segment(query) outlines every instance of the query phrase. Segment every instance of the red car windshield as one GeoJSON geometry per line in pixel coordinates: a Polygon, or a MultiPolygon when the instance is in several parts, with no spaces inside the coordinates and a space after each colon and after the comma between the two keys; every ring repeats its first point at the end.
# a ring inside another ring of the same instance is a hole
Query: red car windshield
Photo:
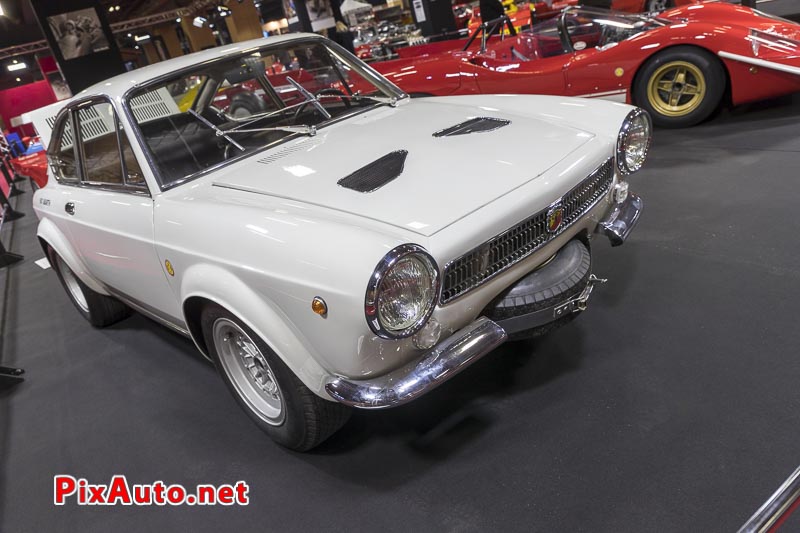
{"type": "Polygon", "coordinates": [[[556,17],[538,24],[529,30],[521,33],[519,40],[522,46],[519,51],[529,59],[550,57],[591,48],[600,48],[622,41],[642,32],[667,25],[671,21],[639,15],[622,15],[601,10],[567,9],[560,17],[556,17]]]}

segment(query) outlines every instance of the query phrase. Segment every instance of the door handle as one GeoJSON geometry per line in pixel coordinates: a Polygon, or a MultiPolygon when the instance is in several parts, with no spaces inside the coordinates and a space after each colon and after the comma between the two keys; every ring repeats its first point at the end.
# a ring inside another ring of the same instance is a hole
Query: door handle
{"type": "Polygon", "coordinates": [[[70,201],[65,204],[65,212],[70,215],[74,215],[75,211],[75,203],[70,201]]]}

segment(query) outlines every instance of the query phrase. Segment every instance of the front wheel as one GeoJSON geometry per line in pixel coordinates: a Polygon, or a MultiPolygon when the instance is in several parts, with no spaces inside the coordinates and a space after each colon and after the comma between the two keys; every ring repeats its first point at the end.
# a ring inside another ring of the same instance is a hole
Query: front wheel
{"type": "Polygon", "coordinates": [[[203,309],[201,320],[202,329],[206,346],[223,379],[239,404],[253,421],[276,442],[294,451],[306,451],[318,445],[339,429],[347,420],[351,413],[350,409],[340,404],[320,398],[304,385],[259,336],[228,311],[218,305],[210,304],[203,309]]]}
{"type": "Polygon", "coordinates": [[[659,53],[648,60],[637,75],[634,83],[633,92],[635,103],[648,111],[657,126],[678,128],[693,126],[708,118],[718,107],[723,97],[726,85],[726,77],[723,65],[710,53],[698,48],[689,46],[678,46],[659,53]]]}

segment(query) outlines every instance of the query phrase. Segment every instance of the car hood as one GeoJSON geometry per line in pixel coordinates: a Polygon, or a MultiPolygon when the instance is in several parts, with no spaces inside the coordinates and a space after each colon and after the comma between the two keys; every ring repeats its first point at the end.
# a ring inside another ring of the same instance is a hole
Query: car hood
{"type": "Polygon", "coordinates": [[[226,167],[212,176],[213,185],[249,193],[262,194],[349,213],[429,236],[539,176],[594,137],[592,133],[537,115],[536,106],[528,106],[523,115],[510,110],[519,107],[519,100],[507,99],[508,109],[459,102],[457,98],[419,99],[395,107],[381,107],[321,129],[316,136],[295,139],[226,167]],[[495,130],[434,138],[433,133],[477,117],[488,117],[510,121],[495,130]],[[403,168],[399,175],[371,192],[361,192],[339,184],[340,180],[366,167],[378,181],[401,170],[397,163],[403,168]],[[404,161],[397,160],[387,166],[378,161],[391,152],[407,151],[404,161]]]}

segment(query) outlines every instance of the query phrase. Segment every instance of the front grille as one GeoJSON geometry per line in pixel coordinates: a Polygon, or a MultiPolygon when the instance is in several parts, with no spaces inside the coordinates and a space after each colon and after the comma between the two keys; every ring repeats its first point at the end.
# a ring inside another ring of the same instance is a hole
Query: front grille
{"type": "Polygon", "coordinates": [[[445,265],[443,276],[444,280],[440,303],[445,304],[462,295],[507,269],[528,256],[566,229],[597,203],[609,189],[613,180],[613,160],[609,159],[575,187],[566,193],[560,200],[563,211],[563,221],[557,232],[549,233],[546,226],[548,209],[544,209],[458,258],[445,265]]]}

